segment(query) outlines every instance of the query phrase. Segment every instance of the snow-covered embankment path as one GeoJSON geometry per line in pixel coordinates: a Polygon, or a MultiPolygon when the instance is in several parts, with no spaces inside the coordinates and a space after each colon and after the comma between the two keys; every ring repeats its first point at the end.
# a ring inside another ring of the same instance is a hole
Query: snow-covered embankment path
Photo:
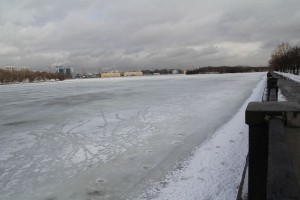
{"type": "Polygon", "coordinates": [[[296,81],[296,82],[300,82],[300,76],[298,75],[296,75],[288,73],[278,72],[276,70],[275,74],[276,73],[290,79],[296,81]]]}

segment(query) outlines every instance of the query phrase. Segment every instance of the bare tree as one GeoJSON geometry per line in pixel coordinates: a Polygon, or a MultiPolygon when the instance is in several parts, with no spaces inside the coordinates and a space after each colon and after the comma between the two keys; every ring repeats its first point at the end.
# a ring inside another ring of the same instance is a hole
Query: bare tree
{"type": "Polygon", "coordinates": [[[288,53],[289,58],[290,62],[290,70],[293,74],[297,74],[298,76],[299,72],[300,52],[300,48],[297,46],[295,46],[291,48],[288,53]]]}
{"type": "Polygon", "coordinates": [[[35,72],[28,70],[19,71],[17,70],[8,70],[0,69],[0,83],[3,84],[14,83],[19,82],[23,82],[30,81],[28,82],[39,81],[43,81],[52,79],[56,79],[63,80],[66,78],[64,74],[55,73],[41,72],[35,72]]]}
{"type": "Polygon", "coordinates": [[[291,47],[289,43],[285,42],[282,42],[282,43],[278,45],[273,54],[275,59],[276,59],[276,64],[278,65],[279,69],[281,72],[286,71],[286,70],[288,66],[288,56],[287,56],[289,51],[291,47]]]}
{"type": "Polygon", "coordinates": [[[269,66],[273,68],[274,70],[283,72],[287,72],[295,74],[299,74],[300,58],[300,50],[299,46],[292,46],[288,43],[284,43],[279,44],[272,54],[270,59],[269,62],[269,66]]]}

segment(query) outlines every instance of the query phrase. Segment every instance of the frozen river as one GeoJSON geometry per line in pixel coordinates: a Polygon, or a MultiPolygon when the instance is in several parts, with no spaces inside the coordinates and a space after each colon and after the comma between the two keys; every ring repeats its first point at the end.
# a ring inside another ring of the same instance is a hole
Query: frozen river
{"type": "Polygon", "coordinates": [[[228,122],[248,98],[264,75],[260,73],[250,73],[248,74],[226,74],[222,75],[168,76],[102,79],[72,80],[58,82],[0,86],[0,199],[33,200],[31,199],[50,200],[85,199],[131,199],[138,196],[152,184],[162,180],[165,175],[183,160],[190,156],[192,150],[214,134],[219,127],[228,122]]]}

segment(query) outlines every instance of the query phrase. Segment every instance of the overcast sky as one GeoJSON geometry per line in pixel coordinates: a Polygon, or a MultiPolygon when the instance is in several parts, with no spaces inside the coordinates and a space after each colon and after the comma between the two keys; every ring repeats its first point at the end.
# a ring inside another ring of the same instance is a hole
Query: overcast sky
{"type": "Polygon", "coordinates": [[[127,69],[137,70],[147,68],[190,68],[211,65],[215,66],[224,65],[250,65],[254,66],[267,65],[271,53],[279,42],[288,42],[294,45],[299,43],[300,35],[300,0],[171,0],[32,0],[0,0],[0,66],[12,65],[17,66],[30,66],[34,68],[46,69],[53,65],[73,65],[75,69],[84,68],[88,70],[96,70],[127,69]]]}

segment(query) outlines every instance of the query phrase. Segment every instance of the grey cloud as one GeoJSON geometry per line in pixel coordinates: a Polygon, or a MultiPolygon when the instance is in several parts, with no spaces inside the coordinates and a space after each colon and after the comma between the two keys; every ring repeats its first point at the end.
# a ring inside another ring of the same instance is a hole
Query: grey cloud
{"type": "Polygon", "coordinates": [[[55,0],[49,1],[27,0],[22,1],[10,0],[2,0],[0,7],[0,65],[30,65],[34,67],[49,66],[56,63],[69,63],[79,68],[84,67],[96,70],[100,67],[104,69],[126,69],[140,67],[158,67],[221,65],[235,65],[239,64],[256,65],[266,65],[270,54],[279,42],[285,41],[297,44],[299,42],[300,24],[300,2],[296,0],[284,2],[280,0],[252,1],[240,1],[236,0],[222,1],[194,0],[186,1],[172,0],[168,1],[154,0],[130,0],[126,1],[116,0],[109,1],[77,0],[55,0]],[[249,46],[248,51],[245,47],[249,46]]]}

